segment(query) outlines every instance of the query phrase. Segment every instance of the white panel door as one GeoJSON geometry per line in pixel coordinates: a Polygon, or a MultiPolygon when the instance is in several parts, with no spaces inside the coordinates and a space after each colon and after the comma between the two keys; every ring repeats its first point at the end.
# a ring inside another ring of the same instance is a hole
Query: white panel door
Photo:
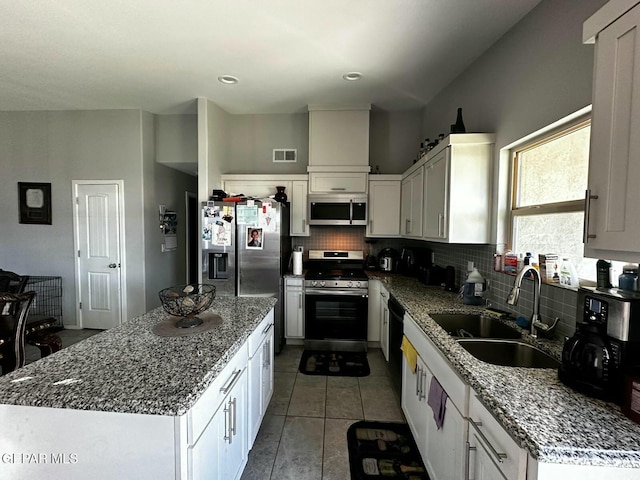
{"type": "Polygon", "coordinates": [[[114,327],[121,323],[121,251],[119,227],[120,223],[120,184],[75,184],[76,202],[75,229],[77,243],[77,267],[79,314],[79,323],[83,328],[106,329],[114,327]]]}

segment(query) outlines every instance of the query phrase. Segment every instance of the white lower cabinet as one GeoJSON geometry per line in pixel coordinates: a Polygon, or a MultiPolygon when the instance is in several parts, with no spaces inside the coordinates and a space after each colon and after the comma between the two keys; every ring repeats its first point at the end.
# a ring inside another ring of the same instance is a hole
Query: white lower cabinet
{"type": "Polygon", "coordinates": [[[427,369],[421,357],[418,357],[415,373],[413,372],[407,361],[406,357],[403,357],[402,374],[402,384],[401,405],[407,421],[419,450],[423,458],[427,458],[426,443],[427,428],[426,416],[428,413],[428,407],[426,401],[428,390],[424,390],[425,379],[427,369]]]}
{"type": "Polygon", "coordinates": [[[471,391],[469,405],[469,437],[468,444],[469,474],[468,478],[476,480],[491,479],[523,480],[527,479],[527,451],[520,448],[493,416],[480,402],[473,391],[471,391]]]}
{"type": "Polygon", "coordinates": [[[285,337],[293,339],[304,339],[304,297],[303,278],[293,277],[285,277],[285,337]]]}
{"type": "Polygon", "coordinates": [[[380,293],[381,281],[376,279],[369,279],[368,286],[368,317],[367,340],[370,342],[380,342],[380,328],[381,324],[380,309],[380,304],[379,297],[380,293]]]}
{"type": "Polygon", "coordinates": [[[273,364],[272,359],[274,355],[274,316],[270,313],[261,323],[251,336],[249,340],[248,385],[248,446],[250,450],[253,445],[273,392],[273,364]]]}
{"type": "Polygon", "coordinates": [[[418,357],[416,372],[412,372],[405,357],[403,363],[402,407],[421,454],[431,480],[446,480],[453,479],[460,480],[465,478],[465,451],[467,435],[467,425],[466,418],[469,388],[457,374],[409,315],[405,314],[404,323],[404,333],[417,351],[418,357]],[[431,382],[435,378],[448,395],[442,428],[437,427],[432,410],[427,403],[431,382]]]}
{"type": "Polygon", "coordinates": [[[228,385],[229,390],[222,403],[206,428],[191,450],[191,474],[188,478],[199,479],[216,479],[223,480],[239,478],[246,464],[248,451],[247,444],[247,423],[246,419],[247,407],[247,378],[246,369],[234,371],[228,385]]]}
{"type": "Polygon", "coordinates": [[[380,288],[379,302],[380,322],[380,347],[384,356],[387,361],[389,360],[389,313],[388,302],[389,296],[388,292],[381,283],[380,288]]]}

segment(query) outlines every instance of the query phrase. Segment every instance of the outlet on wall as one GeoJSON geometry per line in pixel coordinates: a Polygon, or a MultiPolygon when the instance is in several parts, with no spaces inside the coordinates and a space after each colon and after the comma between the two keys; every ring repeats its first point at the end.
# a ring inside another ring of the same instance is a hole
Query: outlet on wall
{"type": "Polygon", "coordinates": [[[468,261],[467,264],[467,271],[470,272],[473,270],[474,266],[474,262],[472,261],[468,261]]]}

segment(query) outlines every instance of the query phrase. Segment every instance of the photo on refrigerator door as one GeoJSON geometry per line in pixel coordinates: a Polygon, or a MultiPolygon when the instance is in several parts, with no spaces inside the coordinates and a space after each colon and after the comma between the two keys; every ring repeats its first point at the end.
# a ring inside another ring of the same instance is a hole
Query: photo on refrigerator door
{"type": "Polygon", "coordinates": [[[263,249],[263,229],[256,227],[247,227],[247,249],[263,249]]]}

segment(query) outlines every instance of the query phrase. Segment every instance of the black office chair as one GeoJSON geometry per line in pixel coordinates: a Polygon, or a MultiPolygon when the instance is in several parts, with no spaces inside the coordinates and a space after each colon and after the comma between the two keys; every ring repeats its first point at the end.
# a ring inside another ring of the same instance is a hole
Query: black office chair
{"type": "Polygon", "coordinates": [[[11,312],[7,314],[0,314],[0,366],[2,369],[2,375],[22,367],[25,363],[25,331],[28,313],[36,293],[32,291],[18,294],[6,293],[0,293],[0,312],[11,312]]]}
{"type": "MultiPolygon", "coordinates": [[[[26,319],[25,338],[27,343],[38,348],[42,358],[58,351],[62,348],[62,343],[60,337],[55,333],[63,328],[57,327],[57,320],[52,317],[35,315],[26,319]]],[[[19,294],[24,292],[30,277],[27,275],[19,275],[13,272],[0,269],[0,294],[4,292],[7,293],[19,294]]],[[[15,314],[15,310],[10,311],[9,308],[15,309],[16,305],[14,304],[10,307],[4,307],[0,309],[0,313],[9,314],[15,314]]]]}
{"type": "Polygon", "coordinates": [[[29,280],[29,276],[22,276],[17,274],[13,272],[0,269],[0,293],[23,293],[29,280]]]}

